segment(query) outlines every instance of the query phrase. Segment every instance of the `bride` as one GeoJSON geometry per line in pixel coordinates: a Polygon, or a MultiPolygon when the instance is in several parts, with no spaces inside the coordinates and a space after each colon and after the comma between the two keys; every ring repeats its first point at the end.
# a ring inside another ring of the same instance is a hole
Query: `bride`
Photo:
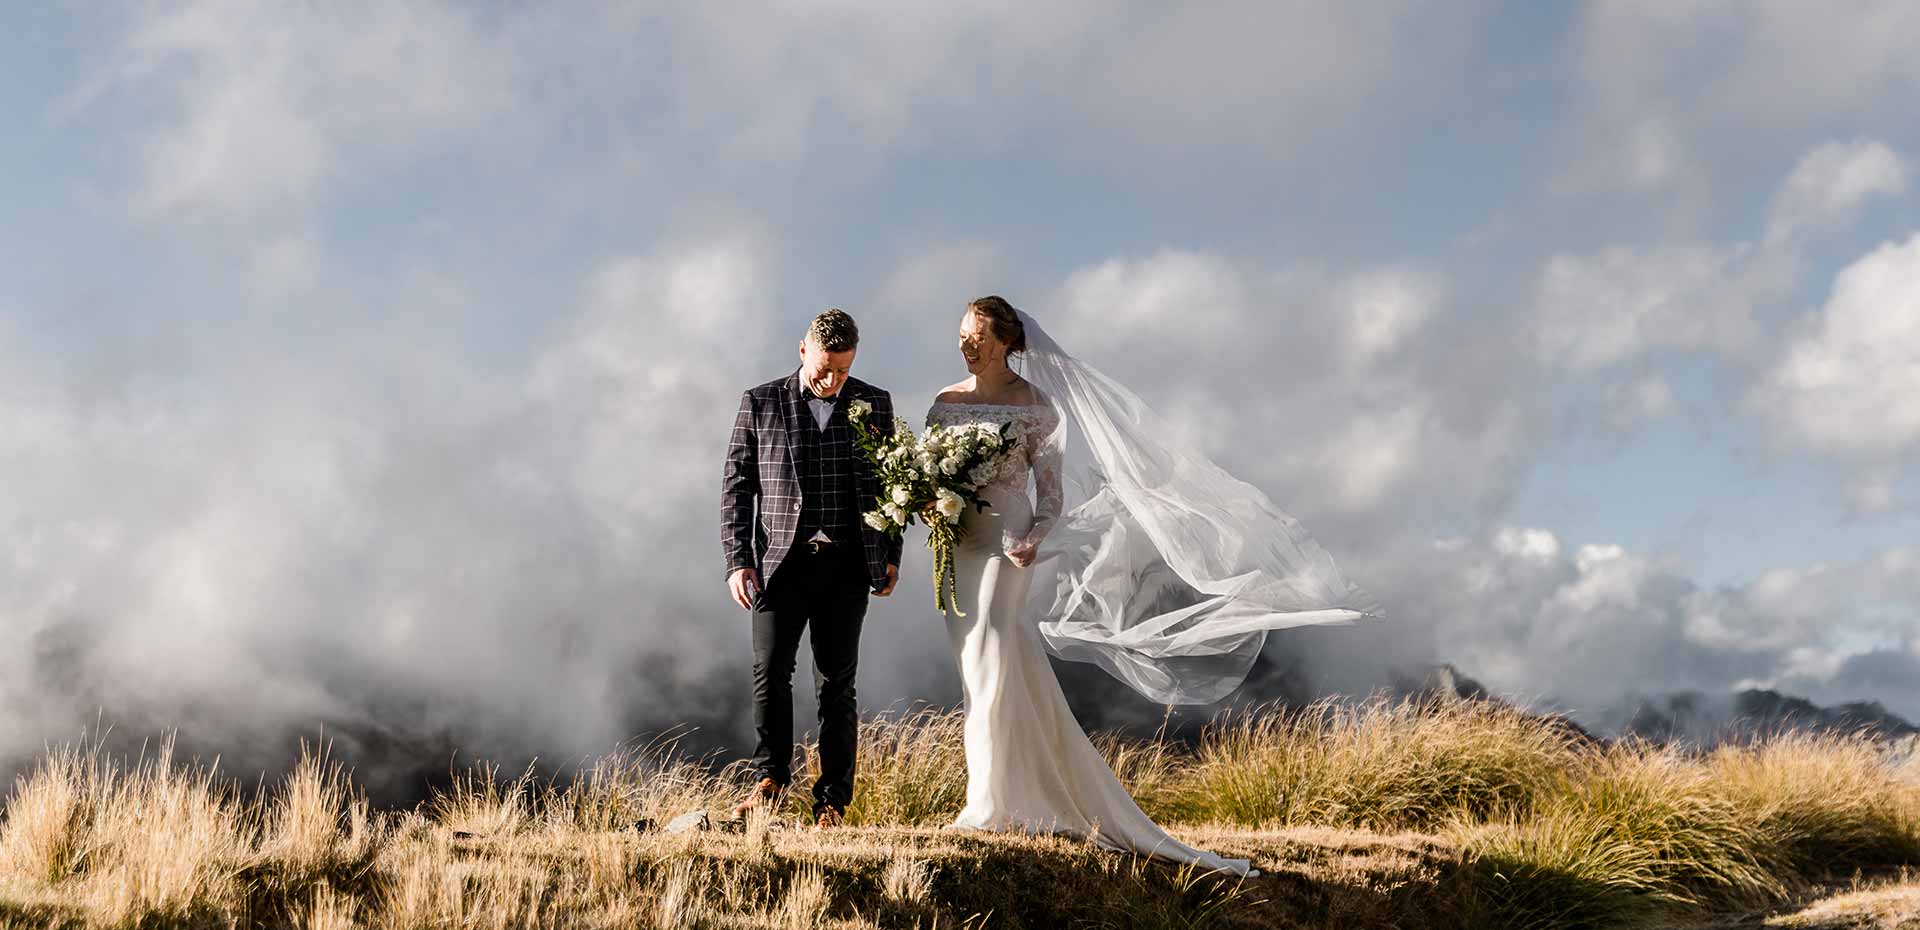
{"type": "Polygon", "coordinates": [[[927,425],[1013,424],[1015,441],[981,497],[988,507],[965,512],[954,561],[959,591],[945,624],[964,688],[967,797],[953,827],[1079,836],[1113,849],[1231,874],[1258,875],[1246,859],[1226,859],[1175,841],[1140,810],[1072,715],[1047,655],[1093,663],[1160,703],[1211,703],[1241,685],[1269,630],[1380,615],[1378,603],[1346,580],[1323,550],[1259,491],[1175,443],[1172,432],[1132,392],[1061,350],[1030,317],[996,295],[971,301],[961,321],[959,347],[970,377],[941,391],[927,413],[927,425]]]}

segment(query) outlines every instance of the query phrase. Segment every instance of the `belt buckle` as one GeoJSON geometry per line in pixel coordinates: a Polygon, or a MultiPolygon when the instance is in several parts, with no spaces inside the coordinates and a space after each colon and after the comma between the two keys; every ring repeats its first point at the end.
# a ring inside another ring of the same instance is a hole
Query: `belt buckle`
{"type": "Polygon", "coordinates": [[[833,544],[832,540],[809,539],[806,543],[811,553],[817,555],[821,554],[827,551],[833,544]]]}

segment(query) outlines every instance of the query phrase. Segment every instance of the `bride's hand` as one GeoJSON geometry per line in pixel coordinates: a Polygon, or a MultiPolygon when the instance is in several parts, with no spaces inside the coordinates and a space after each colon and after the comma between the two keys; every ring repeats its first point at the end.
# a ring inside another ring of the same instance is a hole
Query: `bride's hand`
{"type": "Polygon", "coordinates": [[[1028,567],[1035,559],[1037,546],[1033,542],[1022,540],[1007,548],[1005,553],[1013,563],[1020,567],[1028,567]]]}

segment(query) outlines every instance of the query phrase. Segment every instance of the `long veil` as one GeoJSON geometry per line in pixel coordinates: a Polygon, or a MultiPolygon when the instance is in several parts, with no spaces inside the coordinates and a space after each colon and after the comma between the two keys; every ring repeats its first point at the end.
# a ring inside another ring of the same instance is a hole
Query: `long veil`
{"type": "Polygon", "coordinates": [[[1168,426],[1134,392],[1064,351],[1024,310],[1019,312],[1028,345],[1020,369],[1061,415],[1048,443],[1061,462],[1064,499],[1060,518],[1040,544],[1028,608],[1049,651],[1060,658],[1095,663],[1143,695],[1165,704],[1202,704],[1222,700],[1244,681],[1270,630],[1382,616],[1379,602],[1346,578],[1328,554],[1259,489],[1232,476],[1194,449],[1181,448],[1168,426]]]}

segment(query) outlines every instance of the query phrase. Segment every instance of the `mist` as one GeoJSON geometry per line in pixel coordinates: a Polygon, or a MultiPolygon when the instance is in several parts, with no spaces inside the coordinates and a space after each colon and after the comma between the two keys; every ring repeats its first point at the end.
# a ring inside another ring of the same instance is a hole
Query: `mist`
{"type": "MultiPolygon", "coordinates": [[[[748,751],[748,620],[726,599],[718,535],[719,461],[740,390],[790,371],[805,322],[828,305],[848,309],[864,331],[854,375],[880,386],[916,422],[938,387],[962,377],[953,335],[966,300],[997,292],[1036,317],[1069,349],[1143,395],[1189,442],[1288,510],[1389,613],[1377,624],[1275,633],[1236,704],[1362,696],[1448,662],[1497,696],[1607,727],[1628,697],[1772,689],[1826,704],[1863,700],[1920,719],[1920,248],[1910,50],[1875,18],[1740,4],[1668,18],[1617,4],[1540,10],[1244,3],[1193,11],[1143,4],[901,6],[887,13],[592,2],[565,10],[413,0],[370,8],[193,0],[28,12],[0,40],[17,143],[1,155],[0,439],[0,779],[83,733],[129,753],[176,729],[181,750],[251,783],[323,738],[379,799],[402,804],[473,760],[552,772],[665,733],[720,761],[748,751]]],[[[866,713],[960,698],[915,537],[895,596],[872,601],[863,635],[858,700],[866,713]]],[[[1059,666],[1084,725],[1188,733],[1216,709],[1155,707],[1090,667],[1059,666]]],[[[803,658],[796,718],[812,725],[803,658]]]]}

